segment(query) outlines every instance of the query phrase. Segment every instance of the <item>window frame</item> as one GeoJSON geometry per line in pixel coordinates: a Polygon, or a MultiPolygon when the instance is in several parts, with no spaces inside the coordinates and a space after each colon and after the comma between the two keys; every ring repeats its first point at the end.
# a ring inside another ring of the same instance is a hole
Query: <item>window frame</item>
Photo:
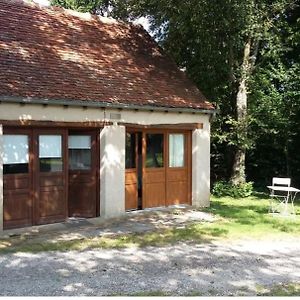
{"type": "Polygon", "coordinates": [[[69,172],[83,172],[88,173],[92,171],[93,169],[93,150],[94,152],[93,143],[93,135],[90,133],[82,132],[77,132],[75,133],[69,132],[67,136],[67,144],[68,162],[67,167],[69,172]],[[69,151],[72,150],[89,150],[90,152],[90,167],[87,169],[71,169],[70,166],[70,158],[69,151]],[[69,137],[71,136],[89,136],[90,138],[90,148],[69,148],[69,137]]]}
{"type": "Polygon", "coordinates": [[[137,169],[138,165],[138,131],[132,130],[126,130],[125,137],[125,171],[133,171],[137,169]],[[129,134],[134,134],[135,136],[135,167],[133,168],[126,168],[126,135],[129,134]]]}
{"type": "Polygon", "coordinates": [[[12,126],[3,126],[3,135],[27,135],[28,137],[28,153],[29,157],[28,162],[28,172],[26,173],[16,173],[4,174],[3,172],[3,176],[9,178],[17,176],[26,176],[31,174],[33,167],[33,158],[32,160],[33,147],[32,130],[27,128],[23,128],[12,126]]]}
{"type": "Polygon", "coordinates": [[[166,131],[160,129],[154,130],[148,130],[144,131],[144,140],[143,145],[144,151],[143,158],[144,156],[143,163],[143,168],[149,170],[157,170],[166,168],[167,154],[167,147],[166,143],[167,135],[166,131]],[[163,136],[163,147],[162,151],[163,157],[163,166],[157,167],[148,167],[146,166],[147,156],[147,136],[148,134],[155,135],[153,134],[158,134],[163,136]]]}

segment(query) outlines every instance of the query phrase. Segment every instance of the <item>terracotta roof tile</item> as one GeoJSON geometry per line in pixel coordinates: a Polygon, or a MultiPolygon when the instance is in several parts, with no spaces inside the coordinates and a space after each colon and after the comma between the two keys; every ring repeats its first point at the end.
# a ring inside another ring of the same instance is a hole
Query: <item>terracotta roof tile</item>
{"type": "Polygon", "coordinates": [[[197,88],[164,52],[142,27],[108,19],[56,8],[42,8],[17,2],[0,0],[0,95],[5,96],[28,97],[43,99],[87,100],[123,104],[146,105],[168,107],[210,109],[215,109],[197,88]]]}

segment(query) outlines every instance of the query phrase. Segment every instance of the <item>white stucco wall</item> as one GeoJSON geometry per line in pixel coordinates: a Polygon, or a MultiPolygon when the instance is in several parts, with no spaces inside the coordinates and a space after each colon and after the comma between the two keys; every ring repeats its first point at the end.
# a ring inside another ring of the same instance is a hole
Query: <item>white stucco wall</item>
{"type": "Polygon", "coordinates": [[[197,129],[193,131],[192,136],[192,204],[199,207],[208,207],[210,202],[210,125],[209,120],[204,123],[203,129],[197,129]]]}
{"type": "Polygon", "coordinates": [[[100,211],[100,217],[116,217],[125,213],[125,126],[111,125],[113,126],[105,126],[100,134],[100,211]]]}
{"type": "Polygon", "coordinates": [[[4,230],[3,229],[3,129],[1,123],[0,125],[0,231],[4,230]]]}
{"type": "MultiPolygon", "coordinates": [[[[192,140],[192,204],[196,206],[209,206],[210,190],[210,124],[209,119],[210,115],[206,114],[179,113],[175,112],[140,111],[94,108],[51,106],[53,105],[44,106],[39,104],[22,104],[0,102],[0,120],[27,120],[46,121],[69,122],[86,122],[109,121],[133,124],[146,125],[164,124],[203,123],[203,129],[197,129],[193,131],[192,140]],[[120,116],[117,120],[111,118],[111,114],[120,116]]],[[[100,181],[100,210],[101,216],[108,217],[116,216],[124,213],[125,209],[125,126],[105,126],[100,135],[100,156],[101,160],[100,181]]],[[[3,180],[1,159],[1,155],[0,156],[0,230],[3,223],[3,180]]],[[[0,136],[0,153],[2,153],[1,146],[1,133],[0,136]]]]}
{"type": "Polygon", "coordinates": [[[46,121],[69,122],[115,121],[120,122],[144,125],[159,124],[169,124],[192,123],[202,123],[207,122],[208,118],[207,115],[200,114],[169,112],[145,111],[136,111],[122,110],[122,111],[110,109],[93,108],[69,107],[65,108],[61,106],[47,106],[30,104],[22,105],[14,103],[3,103],[0,104],[0,120],[29,120],[46,121]],[[110,120],[110,114],[120,114],[120,119],[116,120],[110,120]]]}

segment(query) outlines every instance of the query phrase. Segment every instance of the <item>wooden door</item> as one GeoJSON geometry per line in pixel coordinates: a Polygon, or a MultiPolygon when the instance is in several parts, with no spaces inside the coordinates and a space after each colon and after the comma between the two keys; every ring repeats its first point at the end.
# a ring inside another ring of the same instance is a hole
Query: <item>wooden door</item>
{"type": "Polygon", "coordinates": [[[126,140],[125,163],[125,209],[128,210],[138,209],[138,174],[137,170],[138,166],[138,132],[126,132],[126,140]]]}
{"type": "Polygon", "coordinates": [[[191,132],[186,132],[175,131],[173,132],[168,132],[167,137],[167,149],[168,163],[166,169],[166,205],[187,204],[191,204],[191,194],[190,192],[191,188],[190,184],[191,170],[191,132]]]}
{"type": "Polygon", "coordinates": [[[32,205],[33,201],[32,196],[32,158],[30,155],[32,145],[31,130],[13,129],[4,129],[3,142],[3,170],[4,206],[4,229],[28,226],[33,224],[32,213],[32,205]]]}
{"type": "Polygon", "coordinates": [[[145,131],[143,134],[143,201],[143,208],[157,207],[166,205],[166,173],[165,169],[166,147],[165,148],[166,133],[162,131],[145,131]]]}
{"type": "Polygon", "coordinates": [[[97,170],[99,163],[98,164],[99,159],[97,143],[97,133],[92,131],[89,132],[85,131],[78,132],[70,130],[68,138],[69,182],[68,204],[69,212],[69,216],[74,217],[96,217],[97,199],[98,199],[97,192],[97,170]]]}
{"type": "Polygon", "coordinates": [[[65,220],[67,216],[67,169],[66,134],[66,130],[60,129],[50,130],[41,130],[34,130],[34,139],[35,143],[34,152],[36,156],[34,167],[34,176],[35,199],[34,206],[36,224],[43,224],[55,222],[60,222],[65,220]]]}

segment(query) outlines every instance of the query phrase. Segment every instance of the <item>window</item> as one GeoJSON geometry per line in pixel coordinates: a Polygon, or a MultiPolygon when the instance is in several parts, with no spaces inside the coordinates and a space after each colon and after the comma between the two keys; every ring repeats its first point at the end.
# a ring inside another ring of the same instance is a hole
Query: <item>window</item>
{"type": "Polygon", "coordinates": [[[170,134],[169,137],[169,167],[184,167],[184,134],[170,134]]]}
{"type": "Polygon", "coordinates": [[[62,136],[60,135],[40,135],[39,138],[39,156],[40,168],[40,172],[57,172],[62,171],[63,167],[62,152],[62,136]]]}
{"type": "Polygon", "coordinates": [[[163,147],[164,139],[164,135],[162,134],[147,134],[146,137],[146,167],[149,168],[160,168],[164,166],[164,164],[163,159],[164,161],[163,153],[164,145],[163,147]]]}
{"type": "Polygon", "coordinates": [[[68,139],[69,164],[69,169],[72,170],[90,170],[91,168],[91,136],[89,135],[70,135],[68,139]]]}
{"type": "Polygon", "coordinates": [[[125,167],[126,165],[126,169],[132,168],[136,168],[136,134],[134,133],[126,133],[126,153],[125,151],[126,162],[125,167]]]}
{"type": "Polygon", "coordinates": [[[24,173],[28,173],[28,168],[29,156],[28,154],[29,150],[28,135],[9,135],[3,134],[3,146],[4,150],[3,155],[3,174],[11,174],[24,173]]]}

